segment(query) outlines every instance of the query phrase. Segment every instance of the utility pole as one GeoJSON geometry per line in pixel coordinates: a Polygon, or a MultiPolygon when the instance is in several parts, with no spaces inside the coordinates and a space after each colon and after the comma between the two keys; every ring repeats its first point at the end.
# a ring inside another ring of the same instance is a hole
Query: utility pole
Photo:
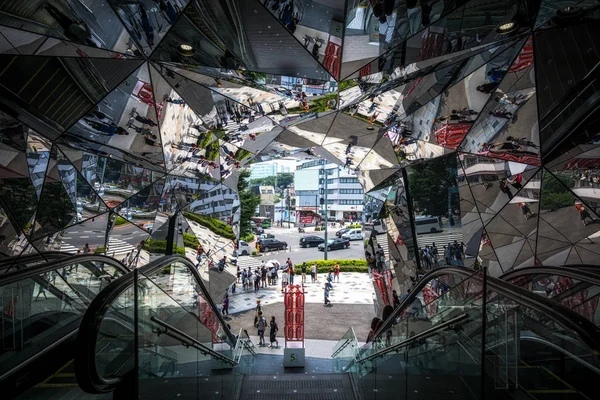
{"type": "Polygon", "coordinates": [[[325,168],[326,164],[325,163],[323,167],[324,171],[324,214],[325,226],[324,233],[324,260],[328,260],[328,253],[327,249],[328,243],[328,209],[327,211],[328,201],[328,182],[327,169],[325,168]]]}
{"type": "Polygon", "coordinates": [[[290,227],[290,190],[288,185],[287,190],[287,200],[286,211],[288,226],[288,230],[290,227]]]}

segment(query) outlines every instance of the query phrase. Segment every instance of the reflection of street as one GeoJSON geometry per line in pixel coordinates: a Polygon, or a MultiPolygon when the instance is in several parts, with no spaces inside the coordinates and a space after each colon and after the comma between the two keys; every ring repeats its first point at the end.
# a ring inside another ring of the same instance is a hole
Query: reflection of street
{"type": "MultiPolygon", "coordinates": [[[[105,232],[107,224],[107,215],[105,214],[94,218],[94,221],[90,220],[67,229],[56,239],[59,244],[60,251],[75,253],[79,250],[83,253],[84,246],[88,244],[92,253],[99,247],[105,247],[105,232]]],[[[147,239],[149,234],[129,223],[115,226],[110,233],[108,244],[107,255],[117,257],[125,254],[135,249],[139,242],[147,239]]]]}
{"type": "MultiPolygon", "coordinates": [[[[300,238],[307,235],[324,237],[324,232],[316,232],[308,231],[304,234],[298,233],[296,228],[272,228],[265,230],[265,232],[274,234],[277,240],[285,241],[288,245],[288,251],[275,251],[258,257],[240,256],[238,262],[241,267],[253,267],[260,266],[261,261],[276,260],[282,265],[284,265],[288,257],[296,264],[299,265],[304,262],[323,259],[324,255],[324,251],[320,251],[315,247],[303,248],[299,246],[299,242],[300,238]]],[[[361,240],[351,242],[350,249],[335,250],[328,252],[328,260],[339,259],[345,260],[352,259],[364,259],[364,246],[361,240]]],[[[335,233],[342,228],[330,228],[328,232],[328,239],[336,238],[335,233]]]]}
{"type": "Polygon", "coordinates": [[[417,243],[418,247],[423,248],[426,246],[432,246],[434,242],[439,251],[443,249],[443,247],[454,243],[455,240],[459,245],[463,240],[463,235],[461,226],[459,221],[453,226],[448,226],[447,224],[443,227],[443,231],[438,233],[433,233],[421,234],[417,235],[417,243]]]}

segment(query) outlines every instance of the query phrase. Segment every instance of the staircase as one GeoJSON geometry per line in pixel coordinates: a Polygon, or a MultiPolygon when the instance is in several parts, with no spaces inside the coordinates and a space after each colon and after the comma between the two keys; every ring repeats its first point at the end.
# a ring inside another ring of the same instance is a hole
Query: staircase
{"type": "Polygon", "coordinates": [[[295,399],[310,400],[350,400],[355,398],[349,376],[346,374],[321,374],[287,373],[283,375],[245,375],[243,379],[239,400],[291,400],[295,399]]]}

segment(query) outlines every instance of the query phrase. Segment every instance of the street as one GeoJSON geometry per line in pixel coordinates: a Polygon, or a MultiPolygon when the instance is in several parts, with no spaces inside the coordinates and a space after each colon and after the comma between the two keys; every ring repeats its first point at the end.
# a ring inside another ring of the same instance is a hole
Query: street
{"type": "MultiPolygon", "coordinates": [[[[300,264],[303,262],[323,259],[325,253],[318,250],[317,247],[302,248],[298,245],[301,237],[307,235],[324,237],[324,232],[313,232],[313,228],[307,228],[304,234],[298,232],[297,228],[293,227],[289,228],[271,227],[264,232],[274,234],[276,239],[287,243],[289,248],[285,251],[274,251],[270,255],[267,253],[257,257],[247,256],[240,256],[238,259],[239,266],[243,268],[259,266],[261,261],[276,260],[283,266],[289,257],[296,264],[300,264]]],[[[364,240],[351,241],[350,249],[334,250],[328,252],[328,259],[355,259],[364,260],[364,240]]],[[[335,238],[335,232],[342,228],[328,228],[328,239],[335,238]]]]}

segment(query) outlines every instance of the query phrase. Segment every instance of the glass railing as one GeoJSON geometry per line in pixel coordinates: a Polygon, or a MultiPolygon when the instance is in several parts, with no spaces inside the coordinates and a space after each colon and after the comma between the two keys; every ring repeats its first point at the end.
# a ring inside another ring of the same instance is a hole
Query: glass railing
{"type": "Polygon", "coordinates": [[[223,370],[231,370],[237,363],[233,360],[234,352],[232,345],[219,338],[206,326],[201,323],[197,316],[172,297],[151,279],[140,272],[136,284],[138,289],[137,304],[137,328],[135,333],[137,337],[138,387],[138,397],[143,398],[172,398],[172,393],[159,394],[166,374],[170,375],[174,386],[182,386],[187,393],[186,398],[199,398],[206,393],[219,393],[221,398],[232,398],[235,388],[233,374],[223,374],[223,370]]]}
{"type": "MultiPolygon", "coordinates": [[[[422,396],[458,395],[462,398],[516,398],[525,394],[534,399],[541,395],[594,397],[591,383],[600,378],[599,345],[597,332],[592,324],[565,307],[542,298],[538,305],[536,295],[484,275],[480,271],[464,280],[432,301],[420,307],[405,306],[405,314],[386,327],[373,342],[366,344],[344,370],[350,374],[364,399],[386,398],[392,396],[411,398],[417,393],[422,396]]],[[[338,344],[340,348],[344,338],[338,344]]]]}
{"type": "Polygon", "coordinates": [[[114,282],[101,293],[86,312],[78,340],[79,352],[75,361],[81,368],[75,370],[81,388],[91,393],[102,393],[117,390],[129,396],[136,392],[142,398],[161,398],[156,392],[164,391],[160,387],[166,378],[179,385],[195,388],[193,392],[185,392],[185,398],[197,398],[200,392],[218,394],[230,399],[236,389],[236,374],[230,371],[235,365],[248,365],[247,353],[254,353],[245,341],[238,344],[238,340],[230,331],[212,301],[206,294],[206,289],[190,261],[180,256],[166,256],[141,268],[114,282]]]}
{"type": "Polygon", "coordinates": [[[600,293],[600,276],[597,269],[586,269],[585,265],[580,268],[543,266],[523,268],[509,272],[499,278],[540,295],[558,302],[598,325],[600,325],[600,314],[597,310],[597,304],[600,293]]]}
{"type": "Polygon", "coordinates": [[[334,346],[331,357],[334,361],[334,371],[341,372],[345,370],[351,363],[357,359],[358,356],[359,344],[354,330],[351,326],[346,333],[342,337],[334,346]]]}
{"type": "Polygon", "coordinates": [[[14,270],[0,276],[0,307],[2,311],[2,322],[0,326],[0,380],[15,371],[41,353],[48,351],[63,343],[74,338],[82,318],[88,306],[96,295],[114,279],[126,273],[127,269],[117,261],[101,256],[90,255],[66,258],[20,270],[14,270]]]}
{"type": "Polygon", "coordinates": [[[54,260],[68,258],[72,254],[51,251],[53,252],[36,253],[32,254],[15,256],[3,258],[0,258],[0,276],[10,272],[21,270],[29,267],[43,264],[54,260]]]}
{"type": "Polygon", "coordinates": [[[255,373],[254,368],[257,355],[255,347],[249,337],[246,328],[241,328],[237,337],[236,345],[234,351],[234,359],[237,363],[235,370],[233,395],[232,398],[240,398],[244,376],[248,374],[255,373]]]}

